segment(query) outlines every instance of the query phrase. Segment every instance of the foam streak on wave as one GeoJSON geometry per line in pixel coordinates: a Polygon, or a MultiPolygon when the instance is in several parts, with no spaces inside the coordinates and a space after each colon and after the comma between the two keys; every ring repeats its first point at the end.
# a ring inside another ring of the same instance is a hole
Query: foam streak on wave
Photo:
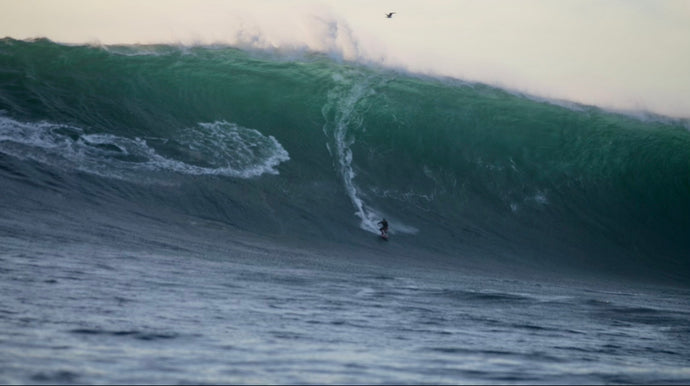
{"type": "Polygon", "coordinates": [[[279,174],[275,167],[282,162],[289,160],[289,154],[273,136],[266,137],[257,131],[226,122],[199,123],[197,127],[184,129],[178,136],[171,139],[153,138],[128,138],[111,134],[97,133],[90,134],[78,127],[47,122],[31,123],[21,122],[5,117],[0,117],[0,152],[21,158],[59,166],[105,177],[139,181],[143,172],[170,172],[194,175],[220,175],[242,178],[256,177],[265,173],[279,174]],[[201,162],[202,154],[213,154],[211,158],[207,157],[201,162]]]}

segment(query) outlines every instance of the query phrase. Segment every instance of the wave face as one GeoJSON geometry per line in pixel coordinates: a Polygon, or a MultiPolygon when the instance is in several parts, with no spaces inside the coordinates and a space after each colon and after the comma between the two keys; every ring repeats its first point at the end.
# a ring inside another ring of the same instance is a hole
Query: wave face
{"type": "MultiPolygon", "coordinates": [[[[585,106],[548,103],[483,85],[422,77],[334,60],[321,54],[281,55],[222,47],[127,46],[96,47],[59,45],[46,40],[22,41],[7,39],[0,41],[0,177],[7,188],[2,207],[9,207],[39,190],[55,190],[91,202],[109,196],[109,210],[123,212],[112,202],[149,207],[146,215],[164,221],[173,213],[220,222],[274,240],[318,240],[335,248],[369,244],[382,216],[391,222],[391,241],[419,254],[443,255],[461,264],[465,259],[640,276],[687,282],[690,277],[690,133],[686,121],[638,119],[585,106]]],[[[75,202],[54,207],[53,211],[73,211],[75,202]]],[[[28,205],[22,221],[35,221],[28,205]]]]}

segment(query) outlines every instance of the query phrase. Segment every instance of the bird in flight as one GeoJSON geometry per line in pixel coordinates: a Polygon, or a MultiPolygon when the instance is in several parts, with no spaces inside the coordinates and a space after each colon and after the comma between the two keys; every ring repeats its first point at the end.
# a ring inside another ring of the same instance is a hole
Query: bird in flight
{"type": "Polygon", "coordinates": [[[387,18],[392,18],[393,14],[397,13],[395,12],[391,12],[386,14],[385,14],[387,18]]]}

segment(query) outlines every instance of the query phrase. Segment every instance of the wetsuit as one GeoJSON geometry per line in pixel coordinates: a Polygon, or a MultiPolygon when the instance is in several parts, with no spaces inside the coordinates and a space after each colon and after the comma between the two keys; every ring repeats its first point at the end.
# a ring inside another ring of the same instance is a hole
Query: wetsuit
{"type": "Polygon", "coordinates": [[[388,223],[385,219],[377,223],[381,225],[381,228],[378,229],[380,230],[382,235],[387,235],[388,227],[388,223]]]}

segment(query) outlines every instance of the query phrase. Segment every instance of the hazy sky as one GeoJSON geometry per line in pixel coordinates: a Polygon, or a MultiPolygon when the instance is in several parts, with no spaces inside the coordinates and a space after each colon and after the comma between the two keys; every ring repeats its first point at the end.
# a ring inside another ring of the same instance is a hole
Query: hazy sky
{"type": "Polygon", "coordinates": [[[18,39],[45,37],[57,42],[114,44],[129,43],[165,43],[202,44],[218,43],[288,50],[305,48],[328,52],[345,58],[371,62],[408,70],[487,83],[548,98],[562,99],[616,109],[645,110],[676,117],[690,117],[690,0],[298,0],[0,0],[0,35],[18,39]],[[392,19],[385,18],[384,12],[397,11],[392,19]]]}

